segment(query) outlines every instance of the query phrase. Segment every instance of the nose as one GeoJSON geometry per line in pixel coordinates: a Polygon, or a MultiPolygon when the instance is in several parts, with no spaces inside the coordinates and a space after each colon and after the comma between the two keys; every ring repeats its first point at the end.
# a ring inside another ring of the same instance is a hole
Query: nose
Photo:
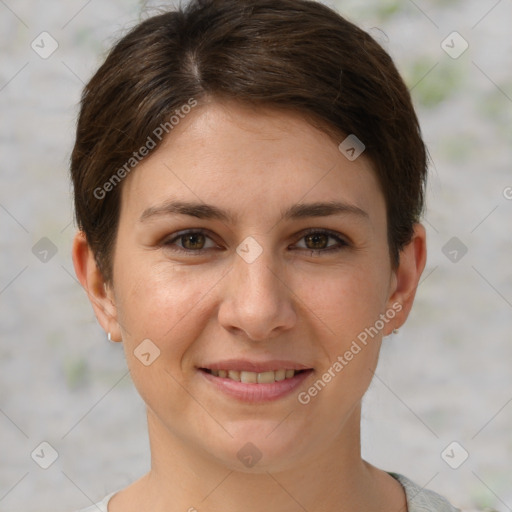
{"type": "Polygon", "coordinates": [[[254,261],[244,259],[236,253],[234,257],[233,267],[226,277],[223,293],[223,299],[219,308],[218,317],[220,324],[226,329],[234,334],[243,335],[252,341],[264,341],[280,335],[285,331],[293,327],[296,321],[296,313],[293,299],[294,295],[286,281],[286,276],[282,267],[283,263],[277,262],[270,249],[264,249],[254,261]]]}

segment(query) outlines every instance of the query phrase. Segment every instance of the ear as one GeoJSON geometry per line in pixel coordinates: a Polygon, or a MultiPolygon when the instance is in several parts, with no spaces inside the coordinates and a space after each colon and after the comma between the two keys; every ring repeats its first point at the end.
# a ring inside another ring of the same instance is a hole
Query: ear
{"type": "Polygon", "coordinates": [[[112,291],[106,284],[98,267],[93,253],[88,243],[85,235],[82,231],[78,231],[74,238],[72,250],[72,257],[76,275],[87,294],[99,323],[107,333],[111,333],[111,340],[121,341],[121,332],[120,327],[117,321],[117,310],[114,300],[112,291]]]}
{"type": "Polygon", "coordinates": [[[420,278],[425,266],[427,254],[426,247],[426,230],[422,224],[417,223],[414,227],[414,232],[413,237],[409,244],[400,251],[400,259],[398,267],[394,272],[393,284],[387,306],[389,310],[393,309],[396,313],[394,320],[388,323],[388,327],[383,335],[388,335],[393,329],[397,329],[405,323],[412,307],[420,278]]]}

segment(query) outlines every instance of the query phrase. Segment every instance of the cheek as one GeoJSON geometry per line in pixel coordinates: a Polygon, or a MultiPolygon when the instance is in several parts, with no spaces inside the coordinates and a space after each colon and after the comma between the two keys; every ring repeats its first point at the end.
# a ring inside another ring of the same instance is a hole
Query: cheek
{"type": "Polygon", "coordinates": [[[146,268],[142,265],[118,273],[120,284],[123,273],[125,279],[118,287],[122,298],[121,305],[118,309],[118,318],[124,329],[123,342],[127,363],[134,383],[145,402],[154,410],[158,410],[161,403],[168,403],[167,407],[176,408],[184,408],[187,402],[187,396],[181,387],[183,362],[188,350],[193,342],[200,337],[208,319],[207,312],[207,294],[219,279],[219,274],[194,271],[173,266],[168,263],[164,266],[153,265],[146,268]],[[148,366],[140,354],[150,353],[148,366]],[[169,403],[169,396],[173,396],[172,407],[169,403]]]}
{"type": "Polygon", "coordinates": [[[357,404],[367,390],[378,362],[382,336],[382,328],[380,316],[384,311],[387,290],[382,274],[375,273],[366,268],[366,272],[353,268],[351,272],[332,273],[332,279],[318,281],[309,296],[305,295],[307,288],[302,289],[301,295],[308,297],[307,305],[310,310],[305,309],[305,314],[316,322],[318,329],[311,334],[316,337],[310,341],[316,348],[321,358],[315,381],[300,395],[299,403],[319,407],[316,412],[330,422],[335,430],[340,427],[339,422],[345,418],[351,408],[357,404]]]}
{"type": "Polygon", "coordinates": [[[126,330],[126,341],[133,347],[143,339],[149,338],[164,351],[168,352],[171,347],[174,355],[183,351],[198,334],[203,327],[203,323],[200,319],[204,317],[208,294],[223,275],[219,272],[201,272],[197,266],[193,269],[167,263],[126,268],[125,280],[121,286],[121,306],[118,310],[118,318],[126,330]]]}
{"type": "Polygon", "coordinates": [[[387,298],[387,275],[376,268],[351,266],[353,267],[327,271],[325,276],[308,277],[303,280],[297,295],[304,299],[304,304],[323,322],[326,332],[330,334],[335,348],[343,347],[346,342],[356,337],[365,328],[374,324],[383,311],[387,298]]]}

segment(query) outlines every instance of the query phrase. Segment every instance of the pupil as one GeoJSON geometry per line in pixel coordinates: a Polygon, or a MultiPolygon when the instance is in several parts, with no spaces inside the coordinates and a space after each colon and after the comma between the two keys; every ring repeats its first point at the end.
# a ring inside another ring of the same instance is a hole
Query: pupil
{"type": "MultiPolygon", "coordinates": [[[[201,249],[204,242],[202,233],[198,233],[194,234],[184,235],[185,241],[185,246],[193,246],[186,248],[193,249],[201,249]]],[[[326,235],[322,234],[313,234],[306,237],[308,241],[313,243],[314,248],[324,248],[326,240],[326,235]]]]}
{"type": "Polygon", "coordinates": [[[202,241],[201,239],[199,243],[194,243],[194,239],[196,242],[198,237],[202,237],[204,236],[200,233],[197,233],[193,234],[185,235],[185,244],[186,248],[193,249],[200,249],[202,245],[202,241]],[[188,242],[191,242],[192,247],[187,247],[188,242]]]}
{"type": "Polygon", "coordinates": [[[321,247],[318,247],[317,243],[318,243],[319,238],[323,239],[324,243],[325,241],[326,235],[322,234],[313,234],[307,236],[308,241],[313,241],[313,244],[316,246],[313,248],[321,248],[325,247],[325,244],[323,244],[320,242],[321,247]]]}

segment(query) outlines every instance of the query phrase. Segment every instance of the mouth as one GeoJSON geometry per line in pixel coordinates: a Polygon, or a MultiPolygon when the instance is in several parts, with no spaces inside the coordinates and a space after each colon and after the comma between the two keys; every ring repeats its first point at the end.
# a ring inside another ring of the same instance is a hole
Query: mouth
{"type": "Polygon", "coordinates": [[[283,361],[279,362],[261,364],[244,361],[233,361],[229,362],[219,363],[197,368],[200,375],[202,375],[209,388],[216,392],[220,391],[222,395],[234,398],[240,402],[259,403],[273,401],[291,395],[308,377],[314,373],[314,369],[298,364],[283,361]]]}
{"type": "Polygon", "coordinates": [[[227,370],[223,369],[217,370],[205,368],[200,368],[200,370],[216,377],[228,379],[238,382],[249,384],[269,384],[294,378],[297,375],[311,370],[280,369],[261,372],[257,372],[246,370],[239,371],[237,370],[227,370]]]}

